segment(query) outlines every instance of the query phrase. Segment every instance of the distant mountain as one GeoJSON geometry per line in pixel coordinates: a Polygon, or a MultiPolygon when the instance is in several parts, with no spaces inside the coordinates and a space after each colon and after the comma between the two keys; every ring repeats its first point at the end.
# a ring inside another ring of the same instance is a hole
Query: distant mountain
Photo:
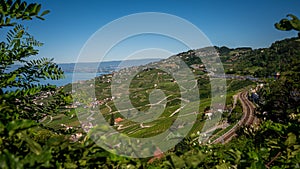
{"type": "Polygon", "coordinates": [[[128,67],[144,65],[152,62],[156,62],[162,60],[159,58],[151,58],[147,59],[138,59],[134,60],[114,61],[94,62],[74,63],[68,63],[58,64],[64,71],[64,72],[68,73],[77,72],[84,73],[103,72],[110,72],[124,68],[128,67]]]}

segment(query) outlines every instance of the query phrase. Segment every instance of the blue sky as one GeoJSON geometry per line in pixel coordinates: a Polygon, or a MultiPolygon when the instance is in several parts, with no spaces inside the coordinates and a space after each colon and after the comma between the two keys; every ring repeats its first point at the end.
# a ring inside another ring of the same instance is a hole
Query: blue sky
{"type": "MultiPolygon", "coordinates": [[[[54,58],[57,63],[76,62],[78,56],[81,49],[89,38],[99,29],[105,25],[121,17],[135,13],[146,12],[159,12],[171,14],[187,20],[199,28],[209,39],[213,45],[233,47],[249,46],[255,48],[268,47],[272,42],[289,37],[296,36],[296,31],[285,32],[276,30],[273,25],[288,14],[291,13],[300,17],[300,0],[233,0],[184,0],[118,0],[105,1],[97,0],[47,0],[32,1],[42,3],[44,9],[48,9],[52,12],[45,16],[46,21],[35,20],[24,24],[29,27],[29,32],[38,39],[46,44],[40,48],[40,56],[54,58]]],[[[119,55],[106,58],[106,60],[118,60],[125,56],[121,56],[119,51],[119,55]]],[[[144,39],[141,41],[136,40],[135,43],[130,43],[130,45],[138,45],[148,40],[144,39]]],[[[152,37],[147,41],[155,43],[156,39],[152,37]]],[[[179,47],[177,52],[181,52],[185,49],[179,47]]]]}

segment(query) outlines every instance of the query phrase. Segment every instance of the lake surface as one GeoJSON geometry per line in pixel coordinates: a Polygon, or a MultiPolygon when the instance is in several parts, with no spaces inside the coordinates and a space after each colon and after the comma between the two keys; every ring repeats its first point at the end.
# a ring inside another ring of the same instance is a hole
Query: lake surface
{"type": "MultiPolygon", "coordinates": [[[[55,85],[58,87],[66,85],[70,83],[85,80],[89,80],[102,75],[111,73],[120,69],[128,67],[144,65],[149,63],[152,62],[156,62],[162,59],[158,58],[151,58],[149,59],[132,60],[116,61],[109,61],[97,63],[98,62],[84,63],[72,63],[58,64],[59,68],[60,66],[64,72],[64,74],[65,78],[58,80],[51,80],[49,79],[40,81],[40,84],[48,84],[55,85]]],[[[5,70],[6,73],[17,69],[22,66],[20,65],[12,65],[9,69],[5,70]]],[[[11,87],[13,88],[2,88],[3,91],[13,91],[17,89],[16,87],[11,87]]]]}
{"type": "MultiPolygon", "coordinates": [[[[108,72],[104,73],[76,73],[75,77],[73,77],[75,73],[67,72],[64,73],[65,78],[58,80],[50,80],[52,79],[42,80],[41,79],[40,84],[47,85],[45,84],[57,85],[55,86],[60,87],[68,84],[74,82],[84,80],[89,80],[101,75],[108,74],[108,72]]],[[[13,87],[9,88],[2,88],[3,92],[10,91],[14,91],[18,89],[19,88],[13,87]]]]}
{"type": "Polygon", "coordinates": [[[56,80],[47,80],[40,82],[43,84],[47,84],[47,83],[58,86],[58,87],[63,86],[70,83],[79,81],[84,80],[89,80],[101,75],[108,74],[106,73],[75,73],[67,72],[63,74],[65,75],[65,77],[64,79],[56,80]]]}

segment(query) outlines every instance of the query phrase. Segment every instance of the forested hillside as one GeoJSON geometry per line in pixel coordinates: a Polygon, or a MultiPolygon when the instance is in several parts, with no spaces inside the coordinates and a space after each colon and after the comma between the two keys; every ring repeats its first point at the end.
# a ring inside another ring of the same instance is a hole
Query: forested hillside
{"type": "Polygon", "coordinates": [[[244,75],[252,75],[256,77],[262,77],[260,78],[270,77],[274,77],[277,72],[284,72],[297,69],[300,63],[300,50],[299,52],[300,47],[299,38],[294,38],[286,39],[274,42],[270,47],[257,49],[245,48],[230,49],[226,47],[217,48],[221,56],[223,62],[228,69],[228,73],[236,73],[244,75]]]}

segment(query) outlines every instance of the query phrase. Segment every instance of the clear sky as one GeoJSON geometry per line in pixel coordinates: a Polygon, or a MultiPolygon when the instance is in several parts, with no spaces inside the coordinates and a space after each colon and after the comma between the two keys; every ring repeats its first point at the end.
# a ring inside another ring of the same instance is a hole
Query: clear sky
{"type": "MultiPolygon", "coordinates": [[[[29,0],[32,2],[37,2],[42,4],[44,9],[48,9],[52,12],[45,16],[46,21],[35,20],[24,24],[29,27],[29,32],[38,39],[46,44],[40,48],[40,56],[54,58],[57,63],[76,62],[78,56],[81,49],[89,38],[100,28],[118,18],[135,13],[146,12],[159,12],[171,14],[185,19],[198,27],[209,39],[213,45],[220,46],[237,47],[248,46],[254,48],[268,47],[272,42],[289,37],[296,36],[296,31],[287,32],[279,31],[274,28],[274,23],[285,17],[289,13],[294,14],[300,18],[300,0],[206,0],[117,0],[111,0],[107,1],[97,0],[29,0]]],[[[110,58],[106,58],[106,60],[115,60],[122,59],[123,56],[118,55],[110,58]]],[[[183,48],[179,48],[177,52],[182,52],[183,48]]]]}

